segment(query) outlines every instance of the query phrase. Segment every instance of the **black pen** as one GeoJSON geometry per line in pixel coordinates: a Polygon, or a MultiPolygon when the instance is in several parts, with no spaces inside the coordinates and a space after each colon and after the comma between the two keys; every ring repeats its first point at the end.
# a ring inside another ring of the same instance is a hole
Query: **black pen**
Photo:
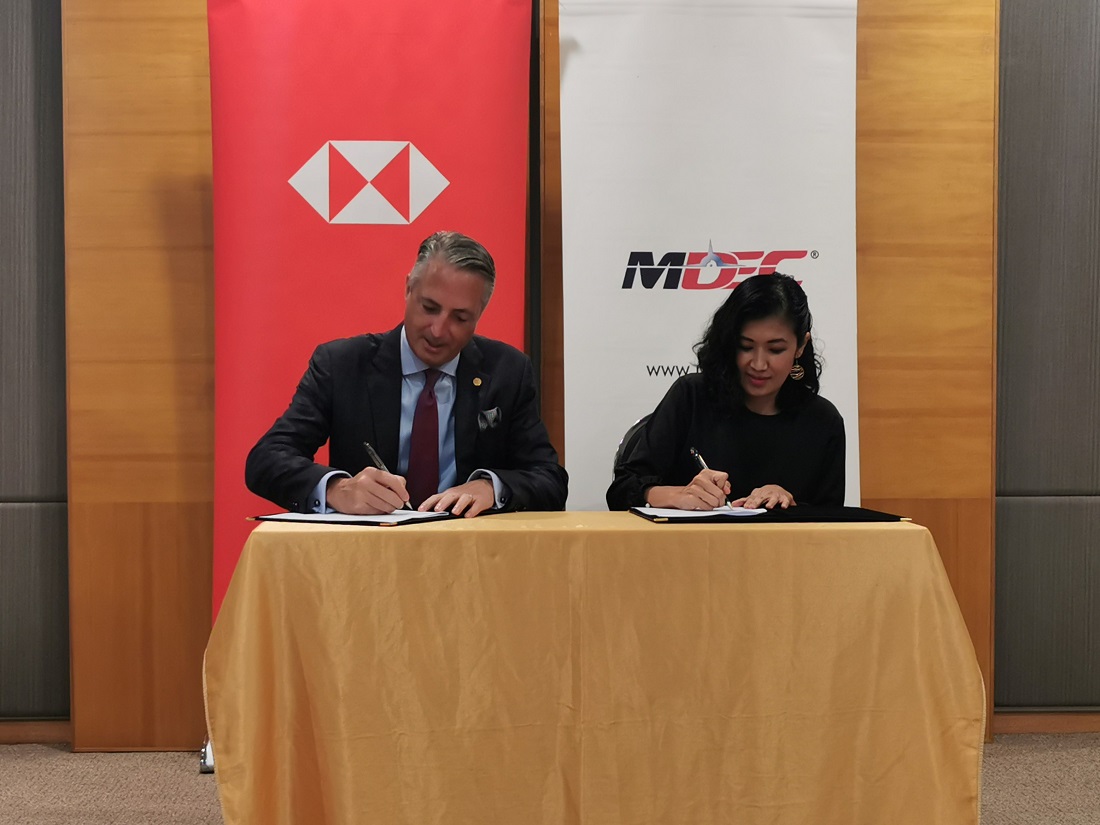
{"type": "MultiPolygon", "coordinates": [[[[364,441],[363,444],[373,465],[378,469],[386,473],[390,472],[378,453],[375,450],[369,442],[364,441]]],[[[403,504],[401,509],[412,510],[411,503],[407,501],[403,504]]]]}

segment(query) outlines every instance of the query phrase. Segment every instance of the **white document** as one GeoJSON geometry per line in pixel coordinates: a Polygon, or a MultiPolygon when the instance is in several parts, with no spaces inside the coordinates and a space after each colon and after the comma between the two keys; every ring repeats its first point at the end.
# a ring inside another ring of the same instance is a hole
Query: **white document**
{"type": "Polygon", "coordinates": [[[656,518],[664,518],[685,519],[721,516],[736,517],[742,517],[753,516],[767,512],[766,508],[753,508],[733,507],[726,505],[710,510],[692,511],[686,510],[646,507],[640,507],[632,508],[641,514],[656,518]]]}
{"type": "Polygon", "coordinates": [[[357,515],[338,513],[281,513],[257,516],[257,521],[271,521],[322,524],[381,526],[440,520],[455,517],[449,512],[400,510],[389,514],[371,515],[357,515]]]}

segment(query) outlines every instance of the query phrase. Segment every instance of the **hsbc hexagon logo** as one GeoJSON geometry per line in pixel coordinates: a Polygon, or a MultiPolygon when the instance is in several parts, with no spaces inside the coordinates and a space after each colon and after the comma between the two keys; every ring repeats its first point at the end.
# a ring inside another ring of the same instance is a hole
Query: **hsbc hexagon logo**
{"type": "Polygon", "coordinates": [[[334,224],[412,224],[450,183],[410,141],[353,140],[349,141],[327,141],[287,182],[328,222],[334,224]]]}

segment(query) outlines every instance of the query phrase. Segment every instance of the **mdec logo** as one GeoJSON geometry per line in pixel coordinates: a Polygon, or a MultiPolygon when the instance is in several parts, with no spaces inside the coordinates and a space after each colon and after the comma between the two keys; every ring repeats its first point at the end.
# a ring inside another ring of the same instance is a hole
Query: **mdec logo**
{"type": "Polygon", "coordinates": [[[638,280],[644,289],[652,289],[664,277],[663,289],[733,289],[741,279],[756,274],[773,275],[781,261],[805,258],[809,250],[792,250],[729,252],[714,252],[712,242],[706,252],[668,252],[656,263],[653,251],[631,251],[629,255],[622,288],[631,289],[638,280]]]}

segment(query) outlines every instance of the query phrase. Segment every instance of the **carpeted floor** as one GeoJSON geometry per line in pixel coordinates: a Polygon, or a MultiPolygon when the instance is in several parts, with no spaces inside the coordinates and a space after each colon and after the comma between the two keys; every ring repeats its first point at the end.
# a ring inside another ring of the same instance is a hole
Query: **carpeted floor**
{"type": "Polygon", "coordinates": [[[982,825],[1098,825],[1100,821],[1100,733],[1064,735],[1016,735],[999,737],[985,749],[983,778],[982,825]]]}
{"type": "Polygon", "coordinates": [[[0,747],[0,823],[6,825],[218,825],[222,822],[213,775],[198,774],[198,753],[71,753],[66,746],[20,745],[0,747]]]}
{"type": "MultiPolygon", "coordinates": [[[[195,753],[72,754],[63,746],[0,746],[0,824],[11,825],[222,825],[213,776],[198,774],[198,757],[195,753]]],[[[982,825],[1100,825],[1100,733],[1053,736],[1020,735],[1000,737],[985,749],[982,825]]]]}

